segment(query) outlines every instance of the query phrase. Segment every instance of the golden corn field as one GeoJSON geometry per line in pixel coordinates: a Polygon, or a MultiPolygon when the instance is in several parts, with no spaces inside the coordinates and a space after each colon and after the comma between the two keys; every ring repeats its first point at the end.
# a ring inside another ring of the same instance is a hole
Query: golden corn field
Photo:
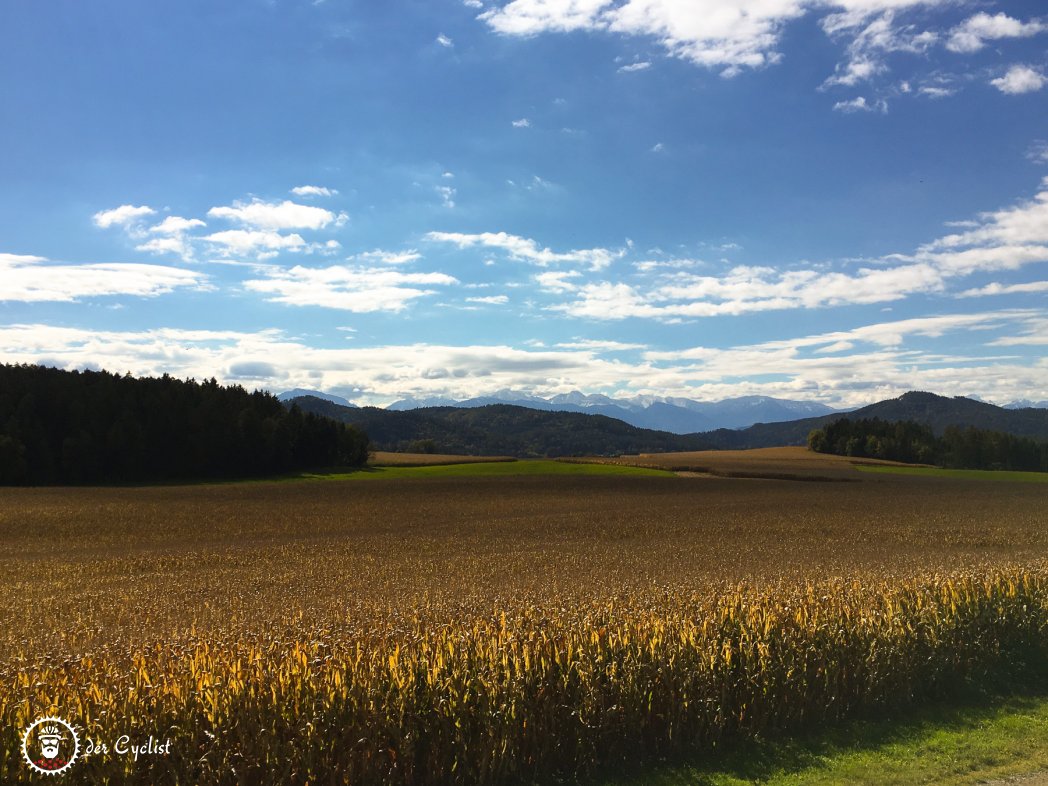
{"type": "Polygon", "coordinates": [[[95,742],[152,736],[173,741],[166,756],[88,756],[59,778],[64,782],[168,784],[522,783],[595,778],[615,765],[721,748],[753,735],[789,731],[866,709],[928,698],[964,681],[1040,664],[1048,657],[1048,496],[1041,486],[892,477],[846,483],[640,477],[508,477],[102,489],[8,489],[0,492],[1,584],[5,599],[0,637],[0,783],[36,782],[20,757],[21,731],[38,716],[66,717],[95,742]]]}

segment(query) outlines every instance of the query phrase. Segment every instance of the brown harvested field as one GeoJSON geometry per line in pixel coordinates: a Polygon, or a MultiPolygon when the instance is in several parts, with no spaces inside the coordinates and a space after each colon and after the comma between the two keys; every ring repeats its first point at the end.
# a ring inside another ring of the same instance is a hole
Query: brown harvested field
{"type": "Polygon", "coordinates": [[[447,454],[404,453],[380,451],[374,451],[368,463],[372,466],[391,467],[409,467],[498,462],[514,462],[517,458],[510,456],[471,456],[447,454]]]}
{"type": "Polygon", "coordinates": [[[128,644],[175,636],[195,623],[200,630],[259,629],[300,615],[311,621],[354,619],[393,609],[406,613],[420,606],[519,604],[529,599],[555,598],[570,602],[668,586],[696,588],[737,581],[776,582],[782,578],[847,576],[869,571],[900,576],[985,563],[1022,563],[1048,556],[1048,494],[1043,487],[1009,483],[967,484],[949,480],[866,475],[860,483],[743,482],[717,478],[699,482],[673,477],[542,477],[410,479],[365,484],[349,481],[259,483],[141,488],[0,489],[0,589],[6,599],[0,611],[0,655],[60,656],[119,642],[128,644]]]}
{"type": "Polygon", "coordinates": [[[854,467],[858,465],[900,465],[896,462],[816,453],[801,447],[776,447],[733,451],[705,451],[626,455],[615,458],[587,458],[570,460],[664,469],[680,472],[736,478],[857,481],[863,478],[854,467]]]}
{"type": "Polygon", "coordinates": [[[19,781],[18,730],[44,712],[72,715],[96,739],[123,729],[172,737],[174,757],[140,763],[117,759],[87,761],[67,783],[510,783],[592,772],[628,752],[631,758],[782,728],[836,718],[870,704],[918,694],[935,676],[996,663],[989,641],[1025,641],[1027,617],[1037,629],[1047,607],[1048,494],[1042,486],[1004,482],[972,484],[933,478],[870,476],[854,484],[638,476],[515,476],[401,479],[377,483],[330,480],[132,488],[1,489],[0,497],[0,782],[19,781]]]}

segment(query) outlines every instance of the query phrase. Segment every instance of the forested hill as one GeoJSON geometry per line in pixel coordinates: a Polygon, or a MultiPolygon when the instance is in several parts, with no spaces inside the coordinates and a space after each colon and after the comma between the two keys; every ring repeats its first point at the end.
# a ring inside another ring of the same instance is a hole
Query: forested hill
{"type": "Polygon", "coordinates": [[[758,424],[739,431],[719,430],[701,435],[718,448],[735,449],[790,445],[804,445],[810,432],[842,418],[849,418],[853,420],[874,419],[891,422],[911,421],[930,427],[934,434],[941,436],[948,426],[970,427],[1043,441],[1048,440],[1048,409],[1008,409],[963,397],[947,397],[925,392],[909,392],[898,398],[883,401],[849,412],[779,423],[758,424]]]}
{"type": "Polygon", "coordinates": [[[37,366],[0,364],[0,484],[50,484],[143,481],[259,476],[333,464],[361,466],[367,459],[368,443],[365,434],[330,420],[283,406],[273,395],[262,392],[249,393],[239,386],[221,387],[214,379],[200,383],[169,378],[136,378],[99,371],[72,372],[37,366]]]}
{"type": "Polygon", "coordinates": [[[308,396],[293,399],[302,409],[358,426],[369,435],[374,449],[400,451],[427,449],[442,453],[481,455],[511,455],[523,457],[590,455],[619,455],[625,453],[701,450],[711,446],[701,435],[681,435],[639,428],[609,417],[569,412],[544,411],[511,405],[488,405],[475,408],[435,407],[396,411],[371,407],[349,408],[308,396]]]}

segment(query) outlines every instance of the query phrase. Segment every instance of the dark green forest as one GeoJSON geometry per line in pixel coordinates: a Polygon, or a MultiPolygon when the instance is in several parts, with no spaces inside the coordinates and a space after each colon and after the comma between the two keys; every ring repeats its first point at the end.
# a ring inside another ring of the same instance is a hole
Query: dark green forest
{"type": "Polygon", "coordinates": [[[200,382],[169,377],[136,378],[99,371],[66,371],[38,366],[0,364],[0,485],[23,485],[133,482],[262,476],[321,466],[362,466],[368,458],[368,437],[357,428],[282,405],[272,394],[258,391],[250,393],[238,386],[221,386],[213,379],[200,382]]]}
{"type": "Polygon", "coordinates": [[[948,468],[1029,471],[1048,471],[1048,444],[1005,433],[971,427],[948,426],[937,436],[930,426],[913,421],[888,422],[877,418],[852,420],[845,417],[811,431],[808,438],[808,447],[817,452],[935,465],[948,468]]]}

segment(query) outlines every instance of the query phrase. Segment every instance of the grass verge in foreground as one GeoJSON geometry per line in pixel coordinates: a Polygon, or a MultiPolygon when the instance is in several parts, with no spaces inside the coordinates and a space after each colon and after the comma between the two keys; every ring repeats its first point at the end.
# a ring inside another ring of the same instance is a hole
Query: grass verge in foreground
{"type": "Polygon", "coordinates": [[[857,464],[856,469],[863,472],[886,474],[895,474],[928,477],[942,477],[963,480],[989,480],[1038,483],[1048,483],[1048,473],[1015,471],[1001,471],[962,469],[946,469],[934,467],[886,466],[874,466],[857,464]]]}
{"type": "Polygon", "coordinates": [[[1021,695],[981,696],[968,695],[950,703],[930,705],[879,719],[856,720],[829,731],[775,741],[762,741],[743,746],[716,761],[655,768],[644,774],[602,783],[606,786],[732,786],[757,783],[767,786],[826,786],[842,784],[871,784],[898,786],[935,783],[944,786],[964,786],[1048,771],[1048,686],[1042,680],[1021,695]]]}
{"type": "Polygon", "coordinates": [[[673,476],[669,471],[617,465],[593,464],[575,464],[550,460],[519,460],[513,462],[483,463],[404,467],[372,467],[352,472],[314,473],[303,473],[295,477],[304,479],[355,480],[438,477],[477,477],[533,475],[623,475],[673,476]]]}

